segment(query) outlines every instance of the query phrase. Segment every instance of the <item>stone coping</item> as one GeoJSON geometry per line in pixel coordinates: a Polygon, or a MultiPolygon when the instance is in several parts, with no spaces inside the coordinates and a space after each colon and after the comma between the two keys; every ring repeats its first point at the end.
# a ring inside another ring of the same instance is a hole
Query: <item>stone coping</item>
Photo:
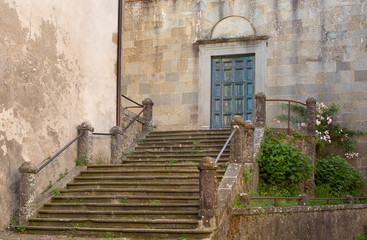
{"type": "Polygon", "coordinates": [[[49,201],[53,195],[52,192],[55,189],[61,189],[65,188],[68,183],[72,181],[75,177],[79,175],[81,171],[85,170],[88,166],[76,166],[63,178],[59,181],[53,184],[53,186],[48,190],[38,195],[35,201],[34,208],[34,212],[35,212],[42,207],[45,203],[49,201]]]}
{"type": "Polygon", "coordinates": [[[244,208],[232,208],[232,214],[235,215],[253,215],[274,214],[280,213],[282,214],[286,214],[301,213],[299,212],[305,213],[310,212],[333,211],[340,210],[365,209],[367,208],[367,204],[341,204],[339,205],[330,205],[308,206],[300,206],[278,207],[252,207],[248,209],[244,208]]]}
{"type": "Polygon", "coordinates": [[[198,41],[194,42],[194,45],[199,46],[197,45],[214,44],[219,43],[238,42],[253,41],[264,40],[268,40],[269,38],[270,37],[265,35],[257,36],[253,35],[255,36],[250,36],[234,38],[226,38],[214,39],[210,39],[196,40],[198,41]]]}

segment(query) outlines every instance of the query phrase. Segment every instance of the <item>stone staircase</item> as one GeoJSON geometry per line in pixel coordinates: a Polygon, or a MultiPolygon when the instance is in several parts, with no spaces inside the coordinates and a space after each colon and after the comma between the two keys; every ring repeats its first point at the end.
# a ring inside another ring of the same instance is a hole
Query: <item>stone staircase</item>
{"type": "MultiPolygon", "coordinates": [[[[102,237],[123,237],[137,239],[202,239],[209,239],[213,229],[200,228],[200,222],[198,217],[199,207],[199,177],[198,164],[204,156],[216,157],[230,134],[230,130],[201,130],[197,131],[185,131],[153,132],[140,141],[134,152],[125,154],[123,164],[113,165],[91,165],[59,192],[62,196],[55,196],[39,210],[36,218],[29,219],[27,232],[41,234],[59,234],[102,237]]],[[[219,183],[225,171],[223,167],[229,158],[229,147],[227,147],[218,164],[217,174],[219,183]]]]}

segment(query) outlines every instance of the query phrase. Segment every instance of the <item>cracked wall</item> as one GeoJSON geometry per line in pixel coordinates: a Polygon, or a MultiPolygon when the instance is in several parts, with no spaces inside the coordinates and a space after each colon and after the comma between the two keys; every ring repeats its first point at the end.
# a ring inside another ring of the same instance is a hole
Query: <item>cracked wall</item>
{"type": "MultiPolygon", "coordinates": [[[[76,126],[84,121],[88,121],[100,132],[107,132],[114,125],[116,80],[115,79],[116,46],[112,38],[117,29],[117,3],[113,1],[93,1],[83,0],[79,1],[69,0],[45,4],[43,0],[0,0],[0,165],[0,227],[10,222],[12,215],[18,206],[19,177],[18,168],[23,161],[32,161],[39,167],[41,162],[54,154],[69,141],[76,136],[76,126]]],[[[67,168],[72,169],[76,153],[76,146],[73,146],[37,175],[38,181],[38,192],[42,191],[51,179],[52,183],[67,168]]]]}

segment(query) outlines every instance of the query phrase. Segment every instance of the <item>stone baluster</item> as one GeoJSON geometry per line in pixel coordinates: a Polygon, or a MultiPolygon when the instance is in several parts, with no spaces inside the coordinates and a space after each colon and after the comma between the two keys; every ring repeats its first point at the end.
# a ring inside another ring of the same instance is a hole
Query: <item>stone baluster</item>
{"type": "Polygon", "coordinates": [[[90,163],[92,163],[93,151],[93,135],[94,129],[89,123],[83,122],[82,124],[78,126],[77,130],[81,133],[85,133],[79,138],[78,145],[78,157],[80,158],[84,158],[90,163]]]}
{"type": "Polygon", "coordinates": [[[216,223],[216,216],[217,204],[218,192],[217,188],[218,188],[217,180],[216,165],[214,159],[210,157],[204,157],[200,163],[198,168],[200,172],[199,179],[200,203],[200,207],[199,216],[202,220],[203,226],[206,227],[215,227],[216,223]]]}
{"type": "Polygon", "coordinates": [[[26,161],[20,166],[18,170],[20,174],[20,195],[19,218],[19,225],[25,225],[28,223],[28,219],[32,216],[34,211],[35,211],[34,207],[34,203],[36,196],[36,184],[35,182],[37,169],[33,163],[29,161],[26,161]]]}

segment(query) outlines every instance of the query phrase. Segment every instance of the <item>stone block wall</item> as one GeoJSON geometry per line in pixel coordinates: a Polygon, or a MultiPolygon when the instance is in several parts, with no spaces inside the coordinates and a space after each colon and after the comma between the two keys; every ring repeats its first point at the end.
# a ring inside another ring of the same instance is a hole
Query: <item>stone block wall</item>
{"type": "Polygon", "coordinates": [[[154,121],[159,129],[197,129],[197,115],[198,63],[197,54],[192,43],[195,39],[195,13],[192,8],[192,1],[184,1],[129,1],[125,2],[124,19],[122,69],[123,78],[122,83],[122,93],[134,99],[141,100],[148,97],[154,101],[154,121]]]}
{"type": "Polygon", "coordinates": [[[365,228],[367,221],[366,215],[367,209],[365,204],[355,205],[336,205],[314,206],[276,207],[272,207],[244,209],[237,208],[232,210],[232,216],[229,221],[223,224],[227,226],[226,231],[221,232],[215,239],[242,240],[249,239],[253,240],[260,239],[297,239],[301,240],[312,239],[328,239],[332,240],[347,239],[351,239],[355,236],[366,234],[365,228]]]}

